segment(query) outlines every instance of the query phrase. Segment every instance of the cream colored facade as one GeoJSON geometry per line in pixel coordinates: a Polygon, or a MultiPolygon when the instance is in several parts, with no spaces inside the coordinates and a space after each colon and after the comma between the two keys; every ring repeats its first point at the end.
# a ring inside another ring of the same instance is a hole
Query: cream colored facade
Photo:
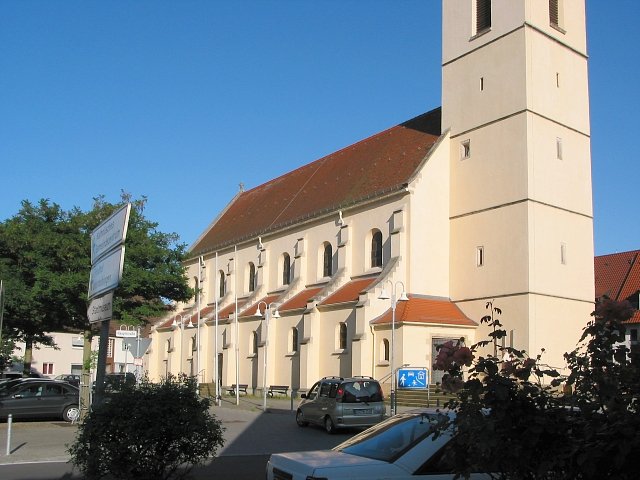
{"type": "MultiPolygon", "coordinates": [[[[424,149],[422,161],[401,187],[324,210],[309,210],[292,222],[249,233],[226,233],[226,240],[207,244],[210,232],[223,231],[225,219],[236,202],[278,186],[279,178],[235,198],[193,245],[187,273],[202,293],[190,304],[177,306],[176,314],[159,322],[153,330],[148,370],[152,378],[183,372],[199,376],[201,383],[244,384],[257,392],[265,385],[286,385],[295,390],[308,388],[321,376],[369,375],[390,383],[390,346],[394,346],[394,366],[431,367],[435,352],[434,343],[463,337],[468,345],[484,337],[483,326],[477,327],[489,300],[504,311],[502,319],[514,347],[526,349],[533,357],[544,346],[546,363],[563,368],[562,353],[573,348],[593,307],[594,287],[587,66],[584,0],[560,0],[559,25],[550,26],[549,3],[541,0],[492,0],[489,29],[475,33],[477,0],[448,0],[443,2],[443,65],[442,118],[437,140],[424,149]],[[411,298],[396,320],[394,339],[391,334],[391,301],[379,299],[383,289],[409,293],[411,298]],[[280,318],[271,318],[266,339],[266,320],[254,316],[258,302],[277,303],[280,318]],[[373,266],[374,233],[382,233],[382,266],[373,266]],[[326,245],[332,246],[331,275],[324,276],[326,245]],[[284,254],[290,257],[290,283],[283,282],[284,254]],[[201,323],[194,328],[180,327],[186,320],[197,323],[198,315],[201,323]],[[251,263],[255,269],[255,289],[250,289],[251,263]],[[437,316],[458,309],[465,315],[437,316]]],[[[282,177],[291,180],[298,171],[282,177]]]]}

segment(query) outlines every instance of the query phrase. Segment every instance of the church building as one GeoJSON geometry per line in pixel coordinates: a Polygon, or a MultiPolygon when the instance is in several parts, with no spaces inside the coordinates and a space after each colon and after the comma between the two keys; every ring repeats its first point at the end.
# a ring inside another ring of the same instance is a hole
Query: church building
{"type": "Polygon", "coordinates": [[[393,371],[403,367],[428,368],[430,384],[438,381],[443,372],[431,371],[438,344],[463,338],[467,346],[487,338],[487,328],[480,322],[489,301],[502,310],[501,320],[508,334],[501,345],[524,349],[534,358],[544,347],[543,362],[563,369],[563,353],[574,348],[594,306],[594,263],[588,81],[584,0],[442,0],[442,106],[436,108],[251,189],[237,193],[188,250],[187,273],[199,294],[153,327],[149,367],[151,379],[182,372],[198,376],[200,382],[223,385],[247,384],[249,392],[261,393],[264,386],[284,385],[293,390],[309,388],[322,376],[373,376],[389,391],[393,371]]]}

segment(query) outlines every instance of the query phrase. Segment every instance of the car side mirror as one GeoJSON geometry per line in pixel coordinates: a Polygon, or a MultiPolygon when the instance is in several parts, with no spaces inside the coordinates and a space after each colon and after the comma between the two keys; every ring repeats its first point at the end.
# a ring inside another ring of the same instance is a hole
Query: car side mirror
{"type": "Polygon", "coordinates": [[[307,398],[307,394],[305,393],[303,393],[299,396],[303,399],[306,399],[307,398]]]}

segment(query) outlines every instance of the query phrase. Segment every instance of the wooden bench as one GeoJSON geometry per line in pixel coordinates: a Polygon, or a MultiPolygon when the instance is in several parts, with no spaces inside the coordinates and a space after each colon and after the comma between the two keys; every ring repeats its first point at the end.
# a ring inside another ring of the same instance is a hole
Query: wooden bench
{"type": "Polygon", "coordinates": [[[272,397],[273,397],[274,393],[278,393],[286,396],[288,392],[289,388],[289,386],[279,385],[270,385],[268,391],[268,395],[272,397]]]}
{"type": "Polygon", "coordinates": [[[237,384],[233,384],[229,387],[225,387],[225,389],[228,393],[230,395],[235,395],[236,393],[236,385],[238,388],[238,392],[243,393],[246,395],[247,393],[248,384],[243,384],[235,385],[237,384]]]}

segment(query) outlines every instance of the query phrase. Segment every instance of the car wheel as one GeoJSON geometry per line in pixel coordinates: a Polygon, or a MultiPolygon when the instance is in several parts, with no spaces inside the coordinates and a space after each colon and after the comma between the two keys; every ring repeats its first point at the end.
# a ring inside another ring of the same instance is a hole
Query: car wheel
{"type": "Polygon", "coordinates": [[[70,405],[65,408],[63,412],[63,420],[68,422],[72,422],[78,419],[80,414],[79,407],[76,405],[70,405]]]}
{"type": "Polygon", "coordinates": [[[324,427],[327,433],[331,434],[335,433],[335,426],[330,416],[326,416],[324,423],[324,427]]]}
{"type": "Polygon", "coordinates": [[[304,427],[308,426],[308,422],[304,420],[304,415],[302,411],[300,410],[298,410],[296,414],[296,422],[298,426],[303,427],[304,427]]]}

